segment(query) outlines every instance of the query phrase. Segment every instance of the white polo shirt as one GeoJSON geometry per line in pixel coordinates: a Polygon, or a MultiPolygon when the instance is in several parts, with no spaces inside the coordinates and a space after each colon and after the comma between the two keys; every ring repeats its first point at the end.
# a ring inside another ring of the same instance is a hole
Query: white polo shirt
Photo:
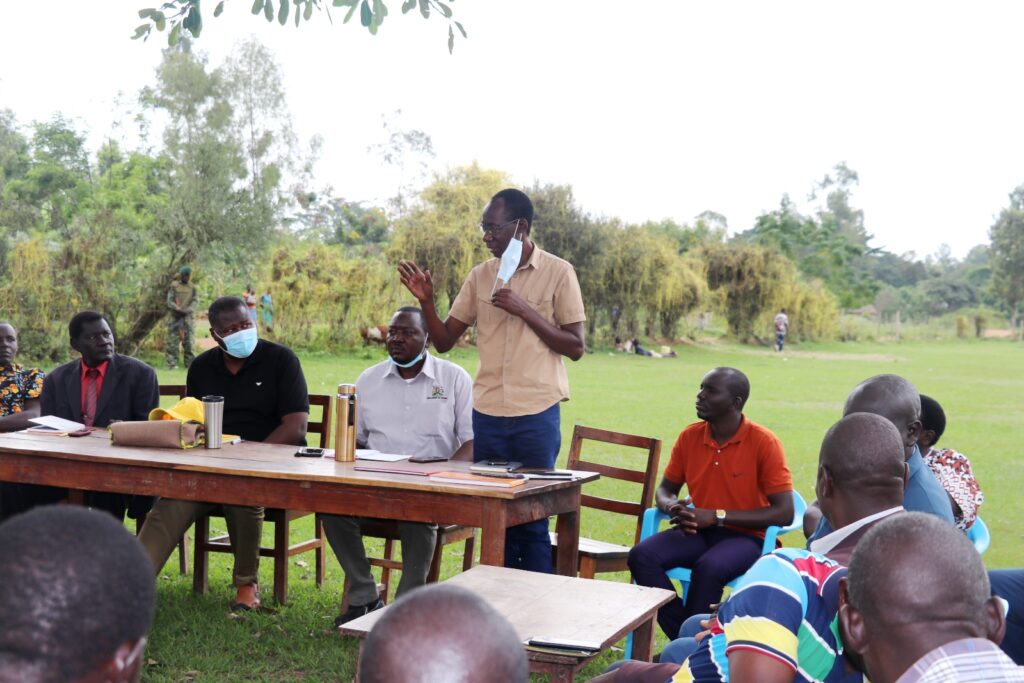
{"type": "Polygon", "coordinates": [[[442,455],[448,458],[465,442],[473,439],[472,424],[472,380],[466,371],[454,363],[434,357],[428,351],[420,373],[410,381],[402,378],[394,364],[389,359],[370,367],[361,374],[356,382],[359,405],[357,415],[357,440],[372,449],[387,453],[417,455],[442,455]]]}

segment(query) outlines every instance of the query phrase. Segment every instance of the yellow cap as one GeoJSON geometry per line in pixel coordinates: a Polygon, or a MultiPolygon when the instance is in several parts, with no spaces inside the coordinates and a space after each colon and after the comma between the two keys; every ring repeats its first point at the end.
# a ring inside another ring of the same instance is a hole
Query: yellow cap
{"type": "Polygon", "coordinates": [[[196,422],[200,424],[204,424],[204,411],[202,401],[193,397],[186,397],[170,408],[166,409],[160,408],[153,409],[149,414],[149,420],[167,420],[176,419],[185,422],[196,422]]]}

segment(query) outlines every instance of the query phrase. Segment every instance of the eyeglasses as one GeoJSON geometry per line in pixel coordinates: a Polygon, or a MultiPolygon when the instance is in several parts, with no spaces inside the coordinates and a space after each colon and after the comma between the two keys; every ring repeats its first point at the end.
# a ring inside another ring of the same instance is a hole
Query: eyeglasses
{"type": "Polygon", "coordinates": [[[518,218],[500,225],[480,223],[478,226],[484,235],[488,235],[493,236],[509,225],[518,223],[521,219],[518,218]]]}

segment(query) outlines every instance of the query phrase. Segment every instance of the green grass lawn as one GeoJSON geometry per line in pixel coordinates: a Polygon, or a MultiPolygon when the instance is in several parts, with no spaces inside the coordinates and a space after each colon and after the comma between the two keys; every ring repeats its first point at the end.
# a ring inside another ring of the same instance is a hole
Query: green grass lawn
{"type": "MultiPolygon", "coordinates": [[[[700,377],[713,366],[728,365],[744,370],[753,386],[746,414],[772,429],[782,439],[797,489],[811,501],[819,443],[827,428],[839,418],[845,396],[858,381],[878,373],[895,373],[907,377],[923,392],[936,398],[945,408],[949,422],[942,443],[968,454],[987,499],[981,510],[994,540],[984,559],[990,568],[1024,566],[1017,492],[1024,490],[1024,466],[1016,439],[1024,425],[1024,345],[990,339],[935,343],[801,345],[780,355],[764,349],[718,344],[679,348],[679,358],[661,359],[596,352],[569,366],[573,400],[562,405],[562,464],[575,423],[661,438],[664,442],[661,466],[667,465],[670,449],[681,428],[695,420],[693,403],[700,377]]],[[[312,555],[293,558],[289,605],[264,613],[229,619],[227,606],[232,596],[229,556],[217,555],[211,563],[211,593],[201,596],[191,593],[191,577],[180,576],[173,556],[158,581],[157,619],[152,630],[143,680],[149,682],[216,681],[349,681],[354,671],[356,645],[332,632],[331,623],[338,610],[343,574],[331,555],[325,587],[318,591],[312,578],[312,555]]],[[[343,356],[307,355],[301,358],[311,393],[331,393],[339,382],[353,382],[365,367],[385,357],[380,347],[343,356]]],[[[631,543],[635,523],[624,518],[584,511],[582,534],[625,544],[631,543]]],[[[635,500],[640,491],[631,485],[595,482],[592,489],[635,500]]],[[[461,567],[461,544],[447,549],[444,576],[451,576],[461,567]]],[[[473,373],[477,365],[474,350],[457,350],[447,356],[473,373]]],[[[578,678],[585,681],[617,657],[608,653],[578,678]]],[[[265,559],[260,570],[266,600],[272,580],[272,564],[265,559]]],[[[161,383],[184,383],[184,371],[160,371],[161,383]]],[[[305,519],[294,526],[293,541],[311,534],[312,524],[305,519]]],[[[608,460],[626,462],[625,456],[608,451],[608,460]]],[[[602,577],[627,582],[626,573],[602,577]]],[[[789,537],[790,545],[803,540],[789,537]]]]}

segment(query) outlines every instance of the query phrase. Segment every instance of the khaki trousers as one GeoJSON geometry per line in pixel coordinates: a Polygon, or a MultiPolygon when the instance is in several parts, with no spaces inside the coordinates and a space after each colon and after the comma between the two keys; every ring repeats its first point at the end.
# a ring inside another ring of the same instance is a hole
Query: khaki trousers
{"type": "Polygon", "coordinates": [[[249,507],[166,499],[159,499],[149,513],[138,537],[153,565],[155,572],[159,573],[182,536],[198,517],[222,507],[234,551],[233,584],[238,587],[256,583],[258,579],[259,552],[264,514],[264,507],[249,507]]]}
{"type": "MultiPolygon", "coordinates": [[[[344,571],[349,582],[349,604],[356,606],[370,604],[376,601],[378,597],[376,581],[372,574],[371,566],[365,552],[360,524],[362,518],[347,516],[325,514],[321,516],[325,533],[329,543],[344,571]]],[[[410,590],[425,584],[433,556],[437,535],[437,524],[398,522],[400,537],[403,569],[396,596],[400,597],[410,590]]]]}

